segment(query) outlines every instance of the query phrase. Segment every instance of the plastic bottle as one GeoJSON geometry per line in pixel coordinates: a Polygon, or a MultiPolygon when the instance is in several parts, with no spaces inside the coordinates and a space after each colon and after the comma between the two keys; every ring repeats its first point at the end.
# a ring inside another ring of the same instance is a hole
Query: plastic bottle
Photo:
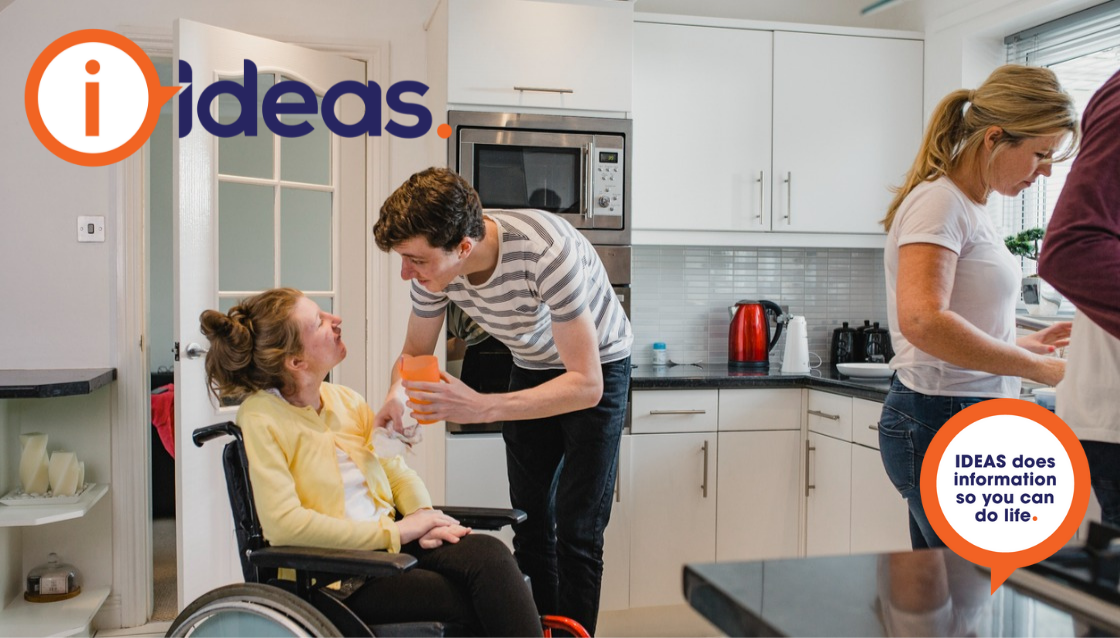
{"type": "MultiPolygon", "coordinates": [[[[414,357],[405,355],[400,361],[400,376],[404,379],[410,381],[436,382],[440,381],[440,374],[438,360],[434,355],[423,355],[414,357]]],[[[426,421],[417,419],[418,423],[424,425],[435,423],[437,421],[426,421]]],[[[418,404],[427,404],[427,401],[413,400],[418,404]]],[[[416,415],[427,414],[415,410],[416,415]]]]}
{"type": "Polygon", "coordinates": [[[669,356],[668,351],[664,342],[655,342],[652,346],[652,363],[656,366],[664,366],[669,364],[669,356]]]}

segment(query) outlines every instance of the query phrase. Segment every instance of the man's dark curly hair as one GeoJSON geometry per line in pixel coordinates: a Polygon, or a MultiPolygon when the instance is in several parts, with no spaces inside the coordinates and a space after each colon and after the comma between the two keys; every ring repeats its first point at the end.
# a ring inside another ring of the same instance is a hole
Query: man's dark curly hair
{"type": "Polygon", "coordinates": [[[402,243],[417,236],[424,236],[431,246],[450,251],[467,236],[481,241],[485,234],[481,203],[477,193],[461,176],[446,168],[432,167],[413,175],[386,199],[380,210],[380,216],[373,228],[376,243],[380,249],[387,252],[402,243]]]}

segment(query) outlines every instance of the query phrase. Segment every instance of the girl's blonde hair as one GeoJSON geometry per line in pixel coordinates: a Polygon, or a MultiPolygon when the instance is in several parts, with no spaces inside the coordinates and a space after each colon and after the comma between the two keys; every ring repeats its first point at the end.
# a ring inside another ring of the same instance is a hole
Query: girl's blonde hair
{"type": "Polygon", "coordinates": [[[224,314],[214,310],[206,310],[200,315],[201,331],[209,340],[210,346],[205,362],[209,391],[221,402],[238,401],[258,390],[276,388],[284,392],[292,391],[293,380],[285,366],[286,357],[300,355],[303,351],[299,326],[292,316],[295,305],[303,295],[300,291],[289,288],[275,288],[245,299],[224,314]]]}
{"type": "MultiPolygon", "coordinates": [[[[932,115],[917,156],[902,185],[893,189],[895,195],[881,224],[889,231],[897,211],[903,201],[918,184],[945,176],[965,158],[977,153],[990,126],[999,127],[1004,133],[996,140],[991,157],[1009,147],[1017,145],[1026,139],[1066,133],[1071,134],[1066,149],[1049,161],[1056,162],[1066,160],[1075,153],[1080,137],[1077,112],[1072,97],[1062,89],[1055,74],[1047,68],[1009,64],[999,67],[975,90],[960,89],[951,93],[941,100],[932,115]]],[[[987,183],[987,174],[981,177],[987,183]]]]}

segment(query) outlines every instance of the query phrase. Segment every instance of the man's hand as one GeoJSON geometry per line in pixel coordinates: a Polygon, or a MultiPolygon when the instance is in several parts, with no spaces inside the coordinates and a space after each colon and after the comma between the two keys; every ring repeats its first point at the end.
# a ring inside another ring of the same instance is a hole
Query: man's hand
{"type": "Polygon", "coordinates": [[[434,528],[418,540],[420,547],[426,549],[433,549],[442,545],[444,541],[454,544],[459,542],[459,539],[471,533],[473,529],[457,525],[444,526],[434,528]]]}
{"type": "Polygon", "coordinates": [[[441,382],[424,382],[404,381],[403,385],[409,399],[405,406],[412,411],[413,418],[426,421],[449,420],[458,423],[486,423],[494,420],[488,416],[493,395],[480,394],[447,372],[441,371],[441,382]]]}

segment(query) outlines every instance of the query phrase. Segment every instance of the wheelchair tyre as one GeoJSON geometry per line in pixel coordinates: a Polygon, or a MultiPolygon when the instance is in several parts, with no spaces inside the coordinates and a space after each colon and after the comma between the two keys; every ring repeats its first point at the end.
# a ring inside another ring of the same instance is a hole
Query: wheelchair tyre
{"type": "Polygon", "coordinates": [[[207,636],[283,636],[338,637],[343,635],[325,616],[306,601],[285,590],[274,586],[256,583],[241,583],[219,587],[197,598],[178,615],[166,633],[166,637],[207,636]]]}

